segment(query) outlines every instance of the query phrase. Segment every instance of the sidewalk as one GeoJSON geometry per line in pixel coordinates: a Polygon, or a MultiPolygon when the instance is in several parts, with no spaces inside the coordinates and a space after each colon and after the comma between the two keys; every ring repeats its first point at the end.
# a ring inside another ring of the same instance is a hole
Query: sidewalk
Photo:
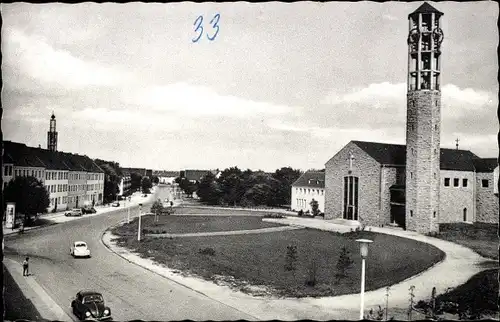
{"type": "MultiPolygon", "coordinates": [[[[94,206],[97,212],[93,214],[86,214],[80,217],[67,217],[64,215],[67,211],[63,211],[55,213],[49,213],[41,215],[38,218],[48,220],[51,222],[45,225],[29,227],[25,227],[24,230],[25,232],[30,230],[44,227],[55,224],[60,223],[91,217],[118,210],[123,209],[134,207],[141,203],[150,202],[155,195],[157,187],[153,187],[150,194],[148,194],[148,197],[142,197],[142,193],[137,192],[131,195],[131,201],[126,200],[120,201],[120,207],[113,207],[109,204],[105,205],[94,206]]],[[[3,230],[3,236],[6,236],[19,233],[20,228],[11,229],[6,227],[4,222],[2,226],[3,230]]]]}

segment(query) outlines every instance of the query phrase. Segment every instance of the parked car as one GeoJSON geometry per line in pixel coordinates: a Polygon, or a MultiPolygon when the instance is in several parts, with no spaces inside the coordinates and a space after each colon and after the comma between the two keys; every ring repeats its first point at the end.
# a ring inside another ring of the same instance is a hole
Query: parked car
{"type": "Polygon", "coordinates": [[[81,320],[95,320],[97,321],[112,320],[111,312],[110,308],[106,306],[103,298],[102,294],[94,291],[86,290],[88,291],[81,291],[76,294],[75,299],[72,300],[71,305],[73,314],[81,320]]]}
{"type": "Polygon", "coordinates": [[[65,212],[65,216],[69,217],[72,216],[82,216],[83,214],[83,213],[82,209],[78,209],[77,208],[73,209],[69,211],[65,212]]]}
{"type": "Polygon", "coordinates": [[[81,241],[75,241],[71,247],[70,248],[70,254],[74,257],[85,257],[90,258],[91,256],[90,250],[85,242],[81,241]]]}
{"type": "Polygon", "coordinates": [[[83,215],[84,214],[91,214],[96,213],[96,209],[92,207],[93,208],[82,208],[83,215]]]}
{"type": "Polygon", "coordinates": [[[120,205],[120,203],[116,201],[117,202],[113,202],[112,205],[112,207],[119,207],[120,205]]]}

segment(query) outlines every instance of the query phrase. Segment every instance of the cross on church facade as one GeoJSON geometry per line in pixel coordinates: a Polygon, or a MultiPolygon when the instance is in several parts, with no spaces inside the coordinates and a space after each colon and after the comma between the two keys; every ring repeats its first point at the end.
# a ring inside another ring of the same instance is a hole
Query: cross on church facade
{"type": "Polygon", "coordinates": [[[355,159],[353,154],[351,153],[353,152],[349,152],[349,171],[352,171],[352,168],[354,159],[355,159]]]}

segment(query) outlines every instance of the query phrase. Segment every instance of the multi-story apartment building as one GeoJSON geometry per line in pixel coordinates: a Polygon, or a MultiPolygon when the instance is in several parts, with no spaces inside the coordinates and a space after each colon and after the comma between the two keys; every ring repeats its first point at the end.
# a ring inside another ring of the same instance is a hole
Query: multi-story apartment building
{"type": "Polygon", "coordinates": [[[77,155],[58,151],[50,151],[45,149],[29,147],[23,144],[9,141],[4,141],[4,153],[3,158],[4,168],[2,172],[4,182],[6,183],[18,176],[33,176],[42,181],[48,191],[50,203],[48,211],[59,210],[64,210],[70,208],[82,207],[86,205],[91,205],[93,200],[95,205],[102,204],[103,200],[104,180],[104,172],[93,160],[86,156],[77,155]]]}

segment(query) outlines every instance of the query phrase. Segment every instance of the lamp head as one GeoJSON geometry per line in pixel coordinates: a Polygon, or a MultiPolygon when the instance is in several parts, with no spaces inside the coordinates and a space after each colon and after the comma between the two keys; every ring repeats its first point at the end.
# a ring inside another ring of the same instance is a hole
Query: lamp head
{"type": "Polygon", "coordinates": [[[360,243],[360,250],[361,256],[364,260],[367,257],[368,253],[368,245],[373,242],[372,240],[364,239],[357,239],[359,240],[355,240],[360,243]]]}

